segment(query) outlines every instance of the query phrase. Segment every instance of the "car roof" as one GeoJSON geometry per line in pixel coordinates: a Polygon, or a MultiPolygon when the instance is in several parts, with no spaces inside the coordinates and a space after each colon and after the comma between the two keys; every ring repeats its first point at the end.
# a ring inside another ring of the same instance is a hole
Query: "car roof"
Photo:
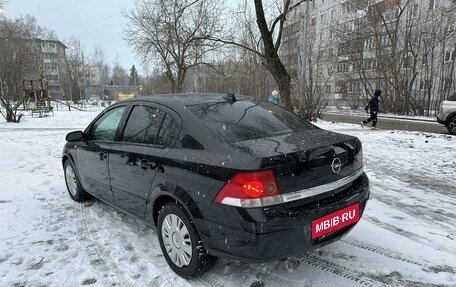
{"type": "Polygon", "coordinates": [[[226,93],[183,93],[179,94],[164,94],[145,96],[141,96],[122,102],[153,102],[167,106],[172,107],[179,108],[185,108],[185,106],[201,104],[208,103],[212,103],[228,101],[247,100],[254,100],[250,97],[242,96],[226,93]]]}

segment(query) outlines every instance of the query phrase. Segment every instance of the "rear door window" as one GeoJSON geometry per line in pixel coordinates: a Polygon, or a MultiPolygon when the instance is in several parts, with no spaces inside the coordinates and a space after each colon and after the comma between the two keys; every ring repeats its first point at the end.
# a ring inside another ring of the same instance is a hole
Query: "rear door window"
{"type": "Polygon", "coordinates": [[[177,136],[178,130],[178,123],[168,114],[167,113],[162,123],[158,136],[157,140],[157,144],[161,145],[170,146],[174,145],[177,136]]]}
{"type": "Polygon", "coordinates": [[[229,102],[208,103],[186,106],[194,114],[211,130],[227,142],[233,142],[266,137],[280,135],[303,130],[315,129],[314,126],[297,116],[276,105],[264,102],[238,101],[233,103],[229,102]]]}
{"type": "Polygon", "coordinates": [[[127,122],[123,135],[122,140],[128,142],[142,143],[151,144],[157,144],[157,138],[160,127],[165,117],[165,113],[159,109],[153,107],[145,106],[135,106],[132,111],[127,122]]]}

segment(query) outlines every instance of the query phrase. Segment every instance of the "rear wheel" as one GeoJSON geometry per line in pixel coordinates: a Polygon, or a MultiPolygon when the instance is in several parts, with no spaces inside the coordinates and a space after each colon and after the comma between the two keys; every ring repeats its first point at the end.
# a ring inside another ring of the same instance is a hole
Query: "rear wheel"
{"type": "Polygon", "coordinates": [[[187,278],[196,276],[202,274],[211,268],[215,263],[216,257],[208,255],[202,243],[196,230],[189,217],[181,206],[173,202],[166,204],[162,207],[158,217],[158,227],[159,239],[162,252],[168,264],[175,273],[182,277],[187,278]]]}
{"type": "Polygon", "coordinates": [[[448,122],[447,128],[450,134],[455,135],[456,135],[456,116],[452,117],[449,121],[449,124],[448,122]]]}
{"type": "Polygon", "coordinates": [[[70,160],[66,160],[64,164],[64,168],[65,180],[68,192],[70,196],[73,200],[77,202],[81,202],[85,200],[89,197],[87,193],[83,190],[81,186],[74,167],[71,161],[70,160]]]}

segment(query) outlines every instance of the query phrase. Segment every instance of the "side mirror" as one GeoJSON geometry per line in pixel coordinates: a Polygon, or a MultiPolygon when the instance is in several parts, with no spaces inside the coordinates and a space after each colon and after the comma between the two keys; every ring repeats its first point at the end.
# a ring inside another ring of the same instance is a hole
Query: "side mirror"
{"type": "Polygon", "coordinates": [[[65,139],[69,142],[80,142],[84,140],[84,133],[81,131],[75,131],[67,134],[65,139]]]}

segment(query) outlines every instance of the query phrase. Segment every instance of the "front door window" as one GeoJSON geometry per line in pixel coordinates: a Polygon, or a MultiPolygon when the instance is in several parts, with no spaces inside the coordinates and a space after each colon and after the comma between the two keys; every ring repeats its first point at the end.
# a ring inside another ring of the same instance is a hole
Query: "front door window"
{"type": "Polygon", "coordinates": [[[96,141],[114,141],[115,136],[121,119],[126,106],[122,106],[109,111],[96,121],[92,127],[92,131],[91,134],[90,139],[96,141]]]}

